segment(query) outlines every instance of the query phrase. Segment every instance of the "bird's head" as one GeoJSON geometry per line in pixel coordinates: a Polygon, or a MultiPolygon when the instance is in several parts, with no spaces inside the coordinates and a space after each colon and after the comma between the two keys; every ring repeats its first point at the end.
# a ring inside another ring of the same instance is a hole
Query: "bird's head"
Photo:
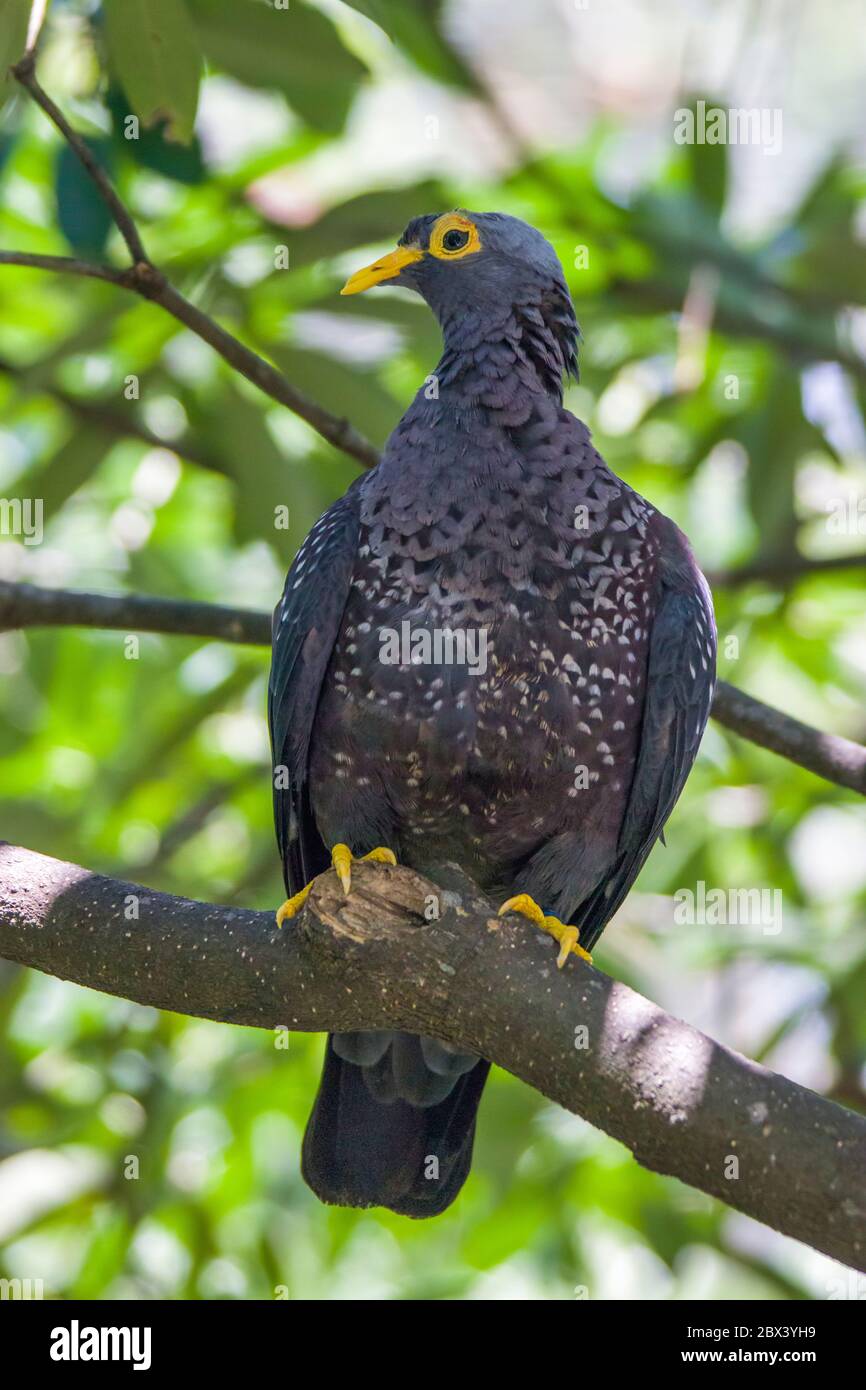
{"type": "Polygon", "coordinates": [[[378,284],[399,285],[416,291],[428,302],[449,337],[459,333],[461,323],[494,327],[508,318],[526,318],[530,332],[539,330],[549,335],[564,372],[577,375],[576,343],[579,330],[559,257],[544,236],[529,224],[507,214],[457,211],[419,216],[409,223],[393,251],[351,275],[340,293],[351,296],[378,284]]]}

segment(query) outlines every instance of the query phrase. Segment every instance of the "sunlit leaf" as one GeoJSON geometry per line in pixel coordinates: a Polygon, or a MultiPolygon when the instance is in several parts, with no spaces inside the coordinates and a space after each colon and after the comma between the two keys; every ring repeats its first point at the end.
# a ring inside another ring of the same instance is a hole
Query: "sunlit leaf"
{"type": "Polygon", "coordinates": [[[341,129],[365,69],[363,64],[343,46],[330,19],[298,0],[293,0],[289,7],[277,9],[260,0],[236,0],[229,6],[214,0],[191,0],[191,8],[208,62],[253,87],[279,89],[308,124],[334,134],[341,129]]]}
{"type": "Polygon", "coordinates": [[[186,7],[186,0],[104,0],[106,40],[111,68],[133,103],[133,109],[146,127],[164,121],[166,137],[186,143],[191,138],[196,113],[201,66],[201,55],[195,31],[186,7]]]}
{"type": "Polygon", "coordinates": [[[421,69],[440,81],[472,90],[476,86],[472,75],[461,57],[444,38],[441,27],[442,0],[346,0],[349,4],[379,25],[411,58],[421,69]]]}
{"type": "Polygon", "coordinates": [[[15,80],[9,72],[10,67],[23,56],[27,38],[33,0],[0,0],[0,96],[8,95],[9,87],[14,85],[15,80]]]}

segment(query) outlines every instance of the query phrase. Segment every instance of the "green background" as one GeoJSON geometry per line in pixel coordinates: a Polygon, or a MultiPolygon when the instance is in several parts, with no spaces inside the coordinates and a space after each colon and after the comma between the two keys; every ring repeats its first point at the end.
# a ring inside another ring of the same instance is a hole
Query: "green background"
{"type": "MultiPolygon", "coordinates": [[[[809,559],[864,552],[864,250],[863,84],[852,81],[845,26],[864,12],[846,3],[832,16],[792,2],[774,22],[761,6],[730,6],[727,18],[638,4],[525,6],[392,0],[271,7],[262,0],[54,0],[43,41],[39,77],[109,169],[139,221],[149,253],[189,298],[286,371],[292,382],[381,444],[437,357],[438,333],[425,305],[396,289],[340,300],[344,276],[393,243],[411,216],[456,206],[512,212],[542,228],[562,257],[583,331],[580,382],[567,395],[612,467],[686,529],[714,583],[724,677],[823,729],[862,739],[866,641],[861,563],[810,573],[809,559]],[[782,110],[783,150],[675,143],[674,111],[701,100],[782,110]],[[786,575],[742,582],[735,571],[746,564],[786,575]],[[827,524],[841,498],[847,525],[827,524]]],[[[855,1276],[677,1183],[642,1170],[624,1149],[499,1071],[484,1095],[473,1175],[455,1207],[433,1223],[322,1208],[299,1179],[298,1144],[318,1079],[322,1038],[294,1036],[284,1051],[270,1034],[165,1015],[0,963],[0,1276],[43,1279],[46,1296],[98,1298],[849,1298],[855,1276]]],[[[0,537],[0,578],[272,608],[288,562],[315,519],[358,469],[239,377],[163,312],[107,285],[6,267],[0,270],[0,493],[44,499],[43,544],[0,537]]],[[[34,849],[187,896],[266,908],[283,897],[272,829],[265,717],[268,652],[143,633],[135,656],[122,633],[71,630],[0,634],[0,834],[34,849]]],[[[596,957],[597,964],[723,1041],[852,1106],[864,1107],[866,818],[861,800],[711,725],[681,805],[596,957]],[[782,928],[676,926],[671,895],[697,885],[779,889],[784,907],[782,928]]],[[[123,247],[93,191],[45,118],[10,83],[0,89],[0,247],[123,262],[123,247]]],[[[0,0],[0,61],[19,56],[22,4],[0,0]]]]}

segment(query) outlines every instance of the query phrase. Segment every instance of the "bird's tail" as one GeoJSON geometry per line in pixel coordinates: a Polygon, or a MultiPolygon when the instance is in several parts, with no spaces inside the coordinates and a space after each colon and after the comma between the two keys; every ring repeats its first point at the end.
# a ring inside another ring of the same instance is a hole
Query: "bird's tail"
{"type": "Polygon", "coordinates": [[[428,1039],[400,1033],[367,1032],[329,1036],[320,1087],[304,1138],[302,1164],[303,1178],[323,1202],[354,1207],[384,1206],[399,1214],[418,1218],[439,1215],[454,1200],[469,1173],[478,1106],[490,1063],[428,1039]]]}

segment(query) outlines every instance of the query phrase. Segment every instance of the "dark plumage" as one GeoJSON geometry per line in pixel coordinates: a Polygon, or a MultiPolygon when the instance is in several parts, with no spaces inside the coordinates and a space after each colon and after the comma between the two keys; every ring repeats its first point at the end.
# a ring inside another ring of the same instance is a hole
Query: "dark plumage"
{"type": "MultiPolygon", "coordinates": [[[[681,532],[606,468],[585,426],[562,407],[562,377],[576,371],[577,324],[555,251],[534,228],[501,214],[456,213],[416,218],[395,253],[350,279],[346,293],[386,279],[421,292],[439,319],[445,340],[442,360],[391,435],[378,468],[360,478],[317,522],[292,565],[275,617],[269,712],[275,765],[288,767],[288,786],[275,791],[275,817],[288,891],[294,895],[330,863],[330,848],[342,841],[358,856],[382,845],[419,871],[455,860],[495,899],[526,893],[546,912],[580,928],[580,944],[589,950],[627,894],[682,790],[708,717],[714,680],[715,632],[710,595],[681,532]],[[449,630],[475,637],[462,664],[387,661],[386,630],[399,635],[405,622],[413,639],[449,630]]],[[[325,1201],[362,1206],[380,1204],[411,1216],[433,1215],[451,1203],[469,1171],[477,1105],[489,1065],[425,1039],[370,1033],[329,1038],[322,1084],[304,1142],[304,1176],[325,1201]]]]}

